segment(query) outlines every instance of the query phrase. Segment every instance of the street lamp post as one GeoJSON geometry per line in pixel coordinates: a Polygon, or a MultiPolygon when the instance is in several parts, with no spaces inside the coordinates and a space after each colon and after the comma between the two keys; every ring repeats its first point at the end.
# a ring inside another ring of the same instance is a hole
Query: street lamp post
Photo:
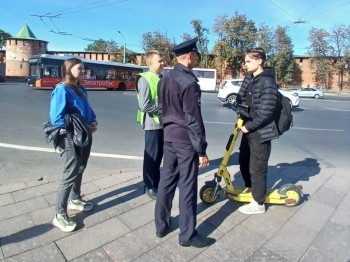
{"type": "Polygon", "coordinates": [[[123,63],[127,62],[126,61],[126,43],[124,35],[118,30],[118,32],[123,38],[124,42],[124,46],[123,59],[123,63]]]}

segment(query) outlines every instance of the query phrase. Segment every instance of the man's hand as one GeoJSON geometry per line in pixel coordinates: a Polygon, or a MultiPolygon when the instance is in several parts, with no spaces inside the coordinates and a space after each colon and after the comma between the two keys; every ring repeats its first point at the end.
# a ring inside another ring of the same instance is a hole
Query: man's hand
{"type": "Polygon", "coordinates": [[[200,156],[199,159],[199,169],[201,169],[205,168],[209,166],[209,159],[207,155],[203,156],[200,156]]]}
{"type": "Polygon", "coordinates": [[[98,123],[96,122],[92,122],[90,126],[89,125],[91,132],[92,133],[96,132],[98,123]]]}
{"type": "Polygon", "coordinates": [[[248,133],[249,132],[244,125],[242,128],[241,126],[241,131],[244,133],[248,133]]]}

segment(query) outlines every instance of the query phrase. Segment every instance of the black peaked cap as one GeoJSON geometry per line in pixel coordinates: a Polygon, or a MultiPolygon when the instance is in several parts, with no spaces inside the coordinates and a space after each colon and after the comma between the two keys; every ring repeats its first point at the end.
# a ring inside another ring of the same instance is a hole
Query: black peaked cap
{"type": "Polygon", "coordinates": [[[175,53],[175,55],[180,55],[188,53],[192,51],[194,51],[198,53],[198,50],[196,44],[198,40],[198,38],[194,38],[194,39],[189,40],[182,43],[172,48],[171,51],[175,53]]]}

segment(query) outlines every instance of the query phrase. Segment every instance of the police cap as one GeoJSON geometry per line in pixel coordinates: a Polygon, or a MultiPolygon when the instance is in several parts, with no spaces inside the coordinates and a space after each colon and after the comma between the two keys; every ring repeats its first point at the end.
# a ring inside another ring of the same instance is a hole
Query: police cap
{"type": "Polygon", "coordinates": [[[189,40],[182,43],[174,47],[171,51],[175,53],[176,56],[188,53],[192,51],[195,51],[198,55],[199,53],[196,44],[198,40],[198,38],[194,38],[194,39],[189,40]]]}

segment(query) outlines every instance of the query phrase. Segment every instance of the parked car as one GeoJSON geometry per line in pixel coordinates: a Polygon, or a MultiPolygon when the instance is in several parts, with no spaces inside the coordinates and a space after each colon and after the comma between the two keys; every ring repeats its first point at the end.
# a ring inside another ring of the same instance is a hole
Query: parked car
{"type": "Polygon", "coordinates": [[[296,94],[300,97],[307,97],[316,98],[316,99],[324,97],[324,95],[322,91],[318,89],[310,87],[306,87],[308,88],[303,88],[292,92],[296,94]]]}
{"type": "Polygon", "coordinates": [[[5,76],[1,75],[0,76],[0,82],[6,82],[6,80],[5,76]]]}
{"type": "Polygon", "coordinates": [[[279,89],[278,90],[283,96],[287,97],[290,101],[291,106],[294,107],[298,107],[300,103],[300,100],[298,95],[294,93],[279,89]]]}
{"type": "Polygon", "coordinates": [[[218,94],[217,96],[220,101],[225,102],[233,103],[235,100],[243,80],[244,79],[227,79],[220,85],[219,89],[218,94]]]}
{"type": "MultiPolygon", "coordinates": [[[[244,79],[228,79],[223,82],[223,84],[219,87],[219,91],[217,96],[219,100],[225,103],[233,103],[236,99],[236,97],[238,93],[243,80],[244,79]]],[[[298,95],[282,90],[279,89],[280,92],[290,100],[291,104],[291,106],[296,107],[298,107],[300,102],[298,95]]]]}

